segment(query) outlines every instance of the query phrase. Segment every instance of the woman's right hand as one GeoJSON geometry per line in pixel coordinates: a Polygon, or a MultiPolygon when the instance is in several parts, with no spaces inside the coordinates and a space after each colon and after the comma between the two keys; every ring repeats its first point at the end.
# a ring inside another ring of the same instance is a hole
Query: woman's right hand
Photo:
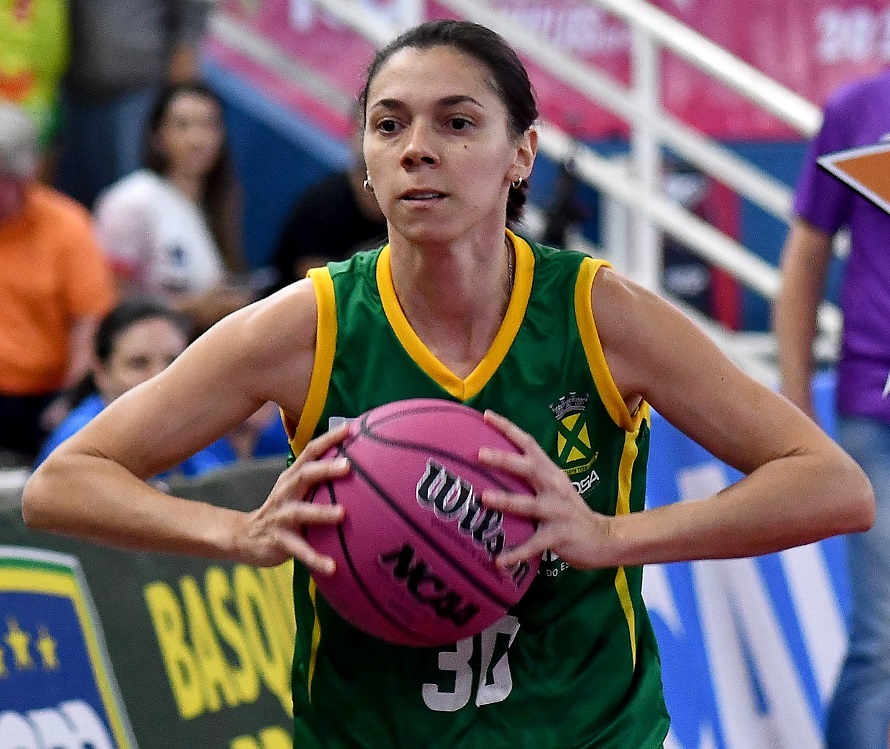
{"type": "Polygon", "coordinates": [[[309,525],[333,525],[342,522],[345,513],[342,506],[318,505],[307,501],[317,483],[342,477],[349,472],[349,461],[343,456],[324,457],[328,450],[343,441],[348,433],[348,424],[343,424],[309,442],[293,464],[280,475],[268,498],[260,508],[247,515],[247,527],[236,543],[242,550],[240,557],[247,563],[260,567],[278,565],[292,558],[302,563],[314,574],[331,575],[335,568],[333,559],[317,552],[306,542],[304,528],[309,525]]]}

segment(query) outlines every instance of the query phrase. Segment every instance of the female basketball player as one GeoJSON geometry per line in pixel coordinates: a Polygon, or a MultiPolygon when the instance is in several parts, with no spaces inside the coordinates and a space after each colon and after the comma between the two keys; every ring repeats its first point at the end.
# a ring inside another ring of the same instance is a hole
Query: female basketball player
{"type": "Polygon", "coordinates": [[[296,747],[616,748],[661,748],[668,729],[655,642],[640,592],[643,563],[761,554],[870,526],[873,514],[872,490],[858,467],[801,412],[736,369],[693,324],[673,307],[587,256],[537,247],[504,228],[521,210],[536,151],[536,107],[525,69],[502,39],[483,27],[443,20],[409,30],[375,57],[363,95],[368,182],[389,222],[389,246],[313,272],[309,278],[223,320],[155,379],[123,396],[48,459],[25,488],[24,515],[30,525],[112,544],[272,566],[294,556],[298,630],[294,669],[296,747]],[[489,506],[534,517],[539,525],[533,540],[502,557],[503,565],[548,553],[545,568],[519,606],[484,634],[442,649],[405,648],[378,641],[351,628],[316,594],[310,575],[331,575],[334,563],[307,546],[301,528],[342,521],[341,510],[303,502],[314,484],[349,471],[344,461],[319,458],[345,435],[343,427],[325,433],[331,417],[352,417],[375,405],[408,397],[447,397],[490,412],[488,417],[522,449],[519,457],[487,452],[481,458],[525,478],[534,495],[485,494],[489,506]],[[248,514],[159,494],[143,482],[224,433],[268,399],[281,405],[297,456],[260,508],[248,514]],[[650,405],[714,454],[747,476],[708,500],[643,511],[650,405]]]}

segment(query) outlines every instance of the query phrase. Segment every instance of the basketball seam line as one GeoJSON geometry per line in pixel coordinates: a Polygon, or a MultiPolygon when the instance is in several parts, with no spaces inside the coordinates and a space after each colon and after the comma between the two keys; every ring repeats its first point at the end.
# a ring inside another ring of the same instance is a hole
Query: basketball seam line
{"type": "MultiPolygon", "coordinates": [[[[337,533],[344,558],[352,573],[353,578],[361,590],[369,604],[379,613],[382,618],[407,635],[411,636],[416,638],[416,632],[406,625],[391,618],[388,613],[372,596],[366,584],[352,558],[347,546],[342,526],[337,527],[337,533]]],[[[327,484],[330,496],[334,505],[338,504],[333,483],[328,480],[327,484]]],[[[338,451],[343,455],[346,451],[338,447],[338,451]]]]}
{"type": "MultiPolygon", "coordinates": [[[[482,474],[499,488],[505,491],[514,491],[514,489],[506,484],[495,474],[483,466],[477,464],[437,446],[420,443],[406,442],[391,438],[383,437],[370,431],[373,427],[404,414],[404,411],[398,414],[394,414],[382,418],[371,426],[367,424],[367,416],[363,417],[360,423],[360,430],[363,435],[381,444],[389,446],[415,449],[419,448],[433,450],[464,466],[482,474]]],[[[436,411],[438,407],[417,407],[411,412],[436,411]]]]}
{"type": "MultiPolygon", "coordinates": [[[[506,609],[511,608],[511,604],[503,599],[498,593],[489,589],[482,583],[465,574],[451,554],[439,544],[425,534],[422,528],[394,502],[389,498],[376,481],[374,481],[363,467],[351,458],[349,458],[352,466],[385,502],[409,525],[417,532],[421,534],[425,539],[436,551],[444,559],[454,565],[454,569],[458,571],[461,576],[481,593],[488,596],[499,605],[506,609]]],[[[343,447],[343,452],[349,457],[347,448],[343,447]]]]}

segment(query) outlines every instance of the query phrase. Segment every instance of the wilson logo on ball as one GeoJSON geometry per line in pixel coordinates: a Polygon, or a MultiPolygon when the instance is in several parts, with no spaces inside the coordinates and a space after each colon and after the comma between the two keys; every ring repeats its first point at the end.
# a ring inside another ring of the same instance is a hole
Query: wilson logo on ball
{"type": "Polygon", "coordinates": [[[501,512],[484,508],[472,485],[449,471],[445,467],[430,459],[427,463],[425,472],[417,484],[416,491],[417,500],[425,507],[431,508],[440,519],[447,520],[456,520],[461,532],[469,536],[479,545],[486,549],[490,558],[503,551],[505,540],[502,524],[503,517],[501,512]]]}
{"type": "MultiPolygon", "coordinates": [[[[504,550],[506,539],[503,527],[503,514],[499,511],[488,509],[483,506],[472,485],[430,458],[425,471],[416,486],[416,498],[421,505],[433,511],[438,518],[448,521],[457,521],[460,532],[468,536],[492,558],[504,550]]],[[[521,563],[509,571],[517,585],[521,585],[529,570],[529,563],[521,563]]]]}
{"type": "Polygon", "coordinates": [[[403,582],[412,597],[431,608],[438,617],[452,621],[456,626],[463,626],[473,619],[479,612],[479,607],[472,603],[465,603],[461,595],[450,588],[443,579],[431,571],[425,562],[415,558],[415,548],[407,543],[400,548],[381,555],[379,559],[383,567],[390,567],[394,578],[403,582]]]}

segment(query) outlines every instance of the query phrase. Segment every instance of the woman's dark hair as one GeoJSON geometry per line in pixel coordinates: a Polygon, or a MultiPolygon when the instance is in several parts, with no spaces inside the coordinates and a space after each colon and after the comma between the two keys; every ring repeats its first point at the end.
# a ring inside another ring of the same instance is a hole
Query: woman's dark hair
{"type": "MultiPolygon", "coordinates": [[[[484,65],[491,74],[490,83],[507,109],[512,133],[518,137],[527,131],[538,118],[538,109],[533,90],[526,69],[510,45],[497,33],[483,26],[471,22],[451,20],[438,20],[425,23],[406,31],[377,52],[367,71],[365,85],[359,96],[360,110],[366,114],[370,86],[383,64],[395,53],[406,48],[427,49],[440,46],[450,47],[472,57],[484,65]]],[[[518,187],[510,187],[507,204],[507,220],[512,223],[521,218],[523,207],[527,199],[528,181],[524,180],[518,187]]]]}
{"type": "MultiPolygon", "coordinates": [[[[201,203],[201,207],[207,218],[211,233],[228,270],[234,272],[244,271],[245,265],[241,240],[241,196],[234,170],[227,138],[223,128],[223,138],[217,160],[206,177],[201,203]]],[[[213,101],[222,113],[223,106],[219,96],[205,84],[200,82],[182,82],[167,85],[161,92],[150,113],[143,140],[143,159],[145,166],[161,176],[165,175],[169,167],[168,159],[159,147],[157,137],[164,118],[174,98],[182,94],[193,94],[213,101]]]]}
{"type": "MultiPolygon", "coordinates": [[[[93,341],[93,352],[96,359],[104,364],[108,362],[114,352],[119,337],[133,326],[145,320],[165,319],[181,331],[185,340],[191,340],[192,326],[188,318],[157,299],[150,297],[135,296],[124,299],[101,320],[94,334],[93,341]]],[[[86,397],[97,391],[97,386],[91,373],[85,376],[70,392],[69,400],[72,407],[78,404],[86,397]]]]}

